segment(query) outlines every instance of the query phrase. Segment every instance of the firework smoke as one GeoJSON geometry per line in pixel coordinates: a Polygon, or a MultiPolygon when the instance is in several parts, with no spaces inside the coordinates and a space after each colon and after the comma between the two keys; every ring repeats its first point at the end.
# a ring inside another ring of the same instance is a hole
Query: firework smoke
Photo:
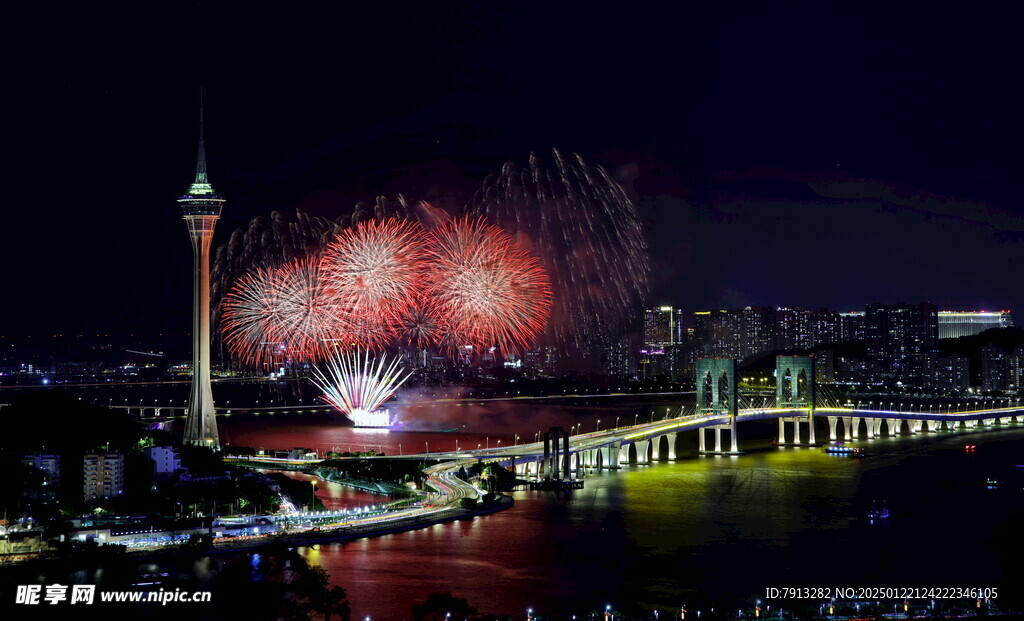
{"type": "Polygon", "coordinates": [[[586,321],[595,316],[600,316],[610,332],[620,335],[638,312],[646,296],[648,284],[648,267],[646,247],[637,210],[618,183],[602,167],[589,165],[575,153],[569,159],[554,149],[554,168],[544,167],[536,155],[531,154],[528,168],[523,169],[510,162],[504,166],[500,175],[491,176],[466,207],[466,213],[475,216],[484,216],[507,232],[524,247],[537,253],[551,279],[555,293],[551,320],[544,335],[544,342],[566,349],[585,348],[590,337],[586,321]]]}

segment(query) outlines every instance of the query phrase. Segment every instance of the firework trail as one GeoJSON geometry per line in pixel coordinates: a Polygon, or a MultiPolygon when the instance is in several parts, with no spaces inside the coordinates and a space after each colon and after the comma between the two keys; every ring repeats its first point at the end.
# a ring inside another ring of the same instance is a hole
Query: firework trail
{"type": "MultiPolygon", "coordinates": [[[[343,311],[347,325],[346,332],[361,334],[380,334],[385,341],[389,335],[394,335],[410,312],[412,306],[421,296],[421,287],[425,272],[424,233],[418,224],[409,220],[388,219],[367,221],[355,227],[341,231],[324,251],[321,266],[325,289],[343,311]]],[[[379,344],[375,341],[357,339],[365,349],[379,344]]]]}
{"type": "Polygon", "coordinates": [[[369,353],[333,351],[323,364],[314,365],[311,380],[325,393],[321,398],[340,412],[354,420],[378,410],[411,375],[400,368],[398,359],[388,363],[383,355],[375,362],[371,360],[369,353]]]}
{"type": "Polygon", "coordinates": [[[257,367],[279,360],[282,355],[293,360],[321,360],[343,332],[342,314],[336,306],[334,298],[326,294],[319,261],[311,256],[293,260],[279,269],[259,269],[241,279],[224,300],[223,332],[226,345],[236,358],[257,367]]]}
{"type": "Polygon", "coordinates": [[[430,270],[425,298],[435,301],[440,311],[441,333],[451,333],[451,340],[461,346],[472,346],[477,353],[495,347],[503,353],[524,350],[544,330],[551,306],[551,288],[547,275],[536,258],[514,242],[508,234],[480,218],[466,217],[444,225],[431,231],[429,264],[430,270]]]}
{"type": "Polygon", "coordinates": [[[587,321],[598,315],[614,336],[621,335],[639,311],[647,293],[649,270],[646,245],[636,207],[616,181],[602,167],[589,165],[575,153],[568,158],[553,150],[554,168],[545,167],[536,155],[531,154],[528,167],[524,169],[510,162],[503,167],[501,174],[489,177],[466,207],[467,215],[482,216],[509,232],[516,241],[538,254],[551,279],[555,293],[551,320],[544,334],[544,343],[567,349],[586,348],[592,337],[587,321]]]}

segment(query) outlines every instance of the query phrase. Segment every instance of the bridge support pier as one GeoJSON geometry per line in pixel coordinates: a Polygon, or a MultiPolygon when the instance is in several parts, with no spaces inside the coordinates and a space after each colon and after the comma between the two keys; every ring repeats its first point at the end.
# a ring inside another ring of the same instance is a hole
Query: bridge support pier
{"type": "Polygon", "coordinates": [[[864,419],[866,424],[867,434],[867,439],[874,439],[875,435],[875,419],[866,418],[868,419],[864,419]]]}
{"type": "Polygon", "coordinates": [[[634,443],[636,448],[637,460],[637,464],[649,465],[650,461],[648,458],[648,450],[652,440],[641,440],[634,443]]]}
{"type": "Polygon", "coordinates": [[[606,469],[619,469],[619,460],[620,444],[616,443],[616,444],[601,448],[603,460],[602,467],[606,469]]]}
{"type": "Polygon", "coordinates": [[[853,421],[857,419],[850,417],[843,418],[844,430],[844,436],[846,440],[854,440],[853,431],[853,421]]]}
{"type": "Polygon", "coordinates": [[[908,422],[908,427],[912,435],[920,433],[922,426],[922,420],[913,420],[908,422]]]}
{"type": "Polygon", "coordinates": [[[959,427],[959,421],[953,420],[945,420],[947,431],[957,431],[959,427]]]}
{"type": "Polygon", "coordinates": [[[730,424],[721,424],[699,429],[699,442],[698,453],[705,454],[742,454],[738,447],[738,440],[736,432],[736,426],[735,417],[730,424]],[[706,445],[705,432],[709,430],[714,434],[715,447],[713,451],[708,451],[706,445]],[[731,444],[729,450],[723,450],[723,435],[729,432],[731,440],[731,444]]]}
{"type": "Polygon", "coordinates": [[[995,419],[985,419],[981,423],[985,426],[993,426],[995,423],[995,419]]]}
{"type": "Polygon", "coordinates": [[[655,437],[651,439],[652,445],[651,458],[653,461],[668,460],[676,460],[675,447],[676,433],[668,433],[661,436],[655,437]],[[665,436],[667,443],[667,451],[661,452],[661,438],[665,436]]]}
{"type": "MultiPolygon", "coordinates": [[[[807,445],[815,445],[815,440],[814,419],[812,414],[807,416],[801,416],[785,417],[779,418],[779,436],[778,445],[784,445],[788,444],[797,445],[805,445],[801,439],[801,424],[807,424],[808,428],[808,440],[807,445]],[[786,427],[787,423],[792,423],[793,427],[793,442],[789,443],[786,439],[786,427]]],[[[835,417],[829,417],[830,428],[833,439],[835,435],[835,417]]]]}
{"type": "Polygon", "coordinates": [[[827,417],[829,428],[829,437],[830,441],[837,441],[837,429],[838,417],[831,417],[827,417]]]}
{"type": "Polygon", "coordinates": [[[887,422],[889,434],[889,437],[899,435],[901,420],[897,419],[887,419],[887,422]]]}
{"type": "Polygon", "coordinates": [[[1003,417],[998,419],[1000,424],[1002,425],[1006,425],[1010,424],[1013,420],[1013,417],[1003,417]]]}
{"type": "Polygon", "coordinates": [[[979,421],[977,420],[966,420],[968,421],[964,421],[967,428],[969,429],[973,429],[977,427],[979,421]]]}

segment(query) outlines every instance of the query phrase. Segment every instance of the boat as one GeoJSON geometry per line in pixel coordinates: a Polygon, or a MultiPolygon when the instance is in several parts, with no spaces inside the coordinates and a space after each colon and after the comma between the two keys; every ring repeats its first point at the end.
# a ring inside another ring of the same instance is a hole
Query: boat
{"type": "Polygon", "coordinates": [[[823,449],[825,453],[859,457],[864,455],[864,449],[859,447],[854,447],[845,445],[841,442],[834,442],[823,449]]]}
{"type": "Polygon", "coordinates": [[[886,503],[884,501],[880,503],[876,502],[871,503],[873,504],[868,512],[868,517],[870,521],[887,519],[890,517],[890,513],[886,503]]]}

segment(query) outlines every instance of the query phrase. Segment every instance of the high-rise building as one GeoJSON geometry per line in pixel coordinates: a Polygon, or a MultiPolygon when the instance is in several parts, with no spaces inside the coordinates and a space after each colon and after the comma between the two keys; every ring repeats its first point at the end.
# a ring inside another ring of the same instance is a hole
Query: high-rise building
{"type": "Polygon", "coordinates": [[[987,311],[956,311],[948,310],[938,312],[938,318],[939,338],[954,338],[974,335],[993,328],[1006,328],[1013,327],[1012,313],[1008,310],[991,312],[987,311]]]}
{"type": "Polygon", "coordinates": [[[553,375],[557,372],[558,366],[558,353],[557,348],[550,346],[541,346],[524,352],[523,362],[524,366],[540,373],[548,375],[553,375]]]}
{"type": "Polygon", "coordinates": [[[194,254],[193,287],[193,356],[191,389],[187,407],[184,437],[184,443],[206,446],[213,449],[220,449],[212,392],[210,373],[210,250],[215,227],[225,200],[214,191],[207,177],[202,116],[202,109],[200,115],[200,131],[196,175],[187,193],[177,199],[183,210],[183,217],[188,227],[194,254]]]}
{"type": "Polygon", "coordinates": [[[1010,358],[1001,345],[990,344],[981,348],[981,375],[982,391],[987,392],[998,392],[1008,390],[1010,385],[1010,373],[1011,369],[1010,358]]]}
{"type": "Polygon", "coordinates": [[[775,312],[771,307],[752,307],[748,306],[742,310],[743,321],[742,358],[773,350],[776,337],[775,312]]]}
{"type": "Polygon", "coordinates": [[[863,342],[865,339],[865,311],[840,312],[840,340],[844,342],[863,342]]]}
{"type": "Polygon", "coordinates": [[[834,351],[829,349],[823,349],[814,353],[815,365],[815,378],[818,383],[823,384],[832,384],[836,383],[836,374],[835,370],[836,356],[834,351]]]}
{"type": "Polygon", "coordinates": [[[883,375],[880,363],[874,359],[858,357],[837,356],[835,360],[835,381],[840,384],[874,386],[882,384],[883,375]]]}
{"type": "Polygon", "coordinates": [[[682,310],[667,305],[645,310],[644,315],[644,343],[648,345],[656,345],[669,346],[679,343],[685,330],[683,326],[682,310]]]}
{"type": "Polygon", "coordinates": [[[936,365],[936,379],[935,388],[941,392],[948,393],[959,393],[967,391],[970,386],[970,374],[969,359],[953,352],[950,356],[938,358],[936,365]]]}
{"type": "Polygon", "coordinates": [[[825,308],[820,308],[811,313],[810,318],[810,347],[831,343],[836,343],[842,341],[841,319],[839,313],[825,308]]]}
{"type": "Polygon", "coordinates": [[[84,459],[83,482],[83,493],[85,500],[117,496],[123,493],[124,485],[124,457],[116,453],[103,453],[101,454],[85,454],[84,459]]]}
{"type": "Polygon", "coordinates": [[[686,330],[683,323],[682,310],[667,305],[644,310],[644,340],[638,360],[638,373],[644,377],[651,377],[665,375],[675,380],[681,379],[685,361],[686,330]]]}
{"type": "Polygon", "coordinates": [[[781,307],[776,309],[776,328],[777,332],[776,349],[807,349],[811,347],[810,311],[800,308],[781,307]]]}
{"type": "Polygon", "coordinates": [[[595,312],[582,317],[578,325],[583,343],[580,349],[580,361],[582,368],[592,372],[614,375],[632,375],[635,371],[635,343],[631,343],[628,339],[614,335],[607,322],[601,314],[595,312]]]}
{"type": "Polygon", "coordinates": [[[1013,353],[1010,358],[1008,378],[1009,384],[1008,390],[1014,391],[1019,394],[1024,394],[1024,345],[1020,345],[1014,349],[1013,353]]]}
{"type": "Polygon", "coordinates": [[[710,311],[699,311],[694,313],[694,334],[697,357],[712,358],[742,358],[744,354],[744,320],[743,311],[738,309],[722,309],[710,311]]]}
{"type": "Polygon", "coordinates": [[[61,459],[59,455],[42,454],[24,455],[21,461],[26,466],[36,469],[41,475],[40,488],[34,491],[33,496],[45,501],[52,501],[58,496],[61,479],[61,459]]]}
{"type": "Polygon", "coordinates": [[[935,377],[935,363],[938,352],[938,336],[937,309],[932,303],[890,305],[878,304],[868,305],[865,312],[865,341],[868,355],[880,362],[883,377],[910,386],[929,387],[933,385],[935,377]]]}

